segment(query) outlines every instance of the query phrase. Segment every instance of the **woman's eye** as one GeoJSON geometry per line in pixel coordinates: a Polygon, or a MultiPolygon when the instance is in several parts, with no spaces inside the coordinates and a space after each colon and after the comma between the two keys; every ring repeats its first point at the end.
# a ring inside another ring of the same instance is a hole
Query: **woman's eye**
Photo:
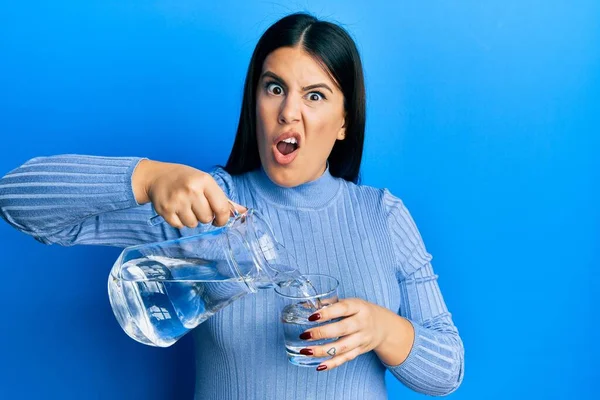
{"type": "Polygon", "coordinates": [[[277,95],[281,95],[283,92],[283,90],[281,86],[275,83],[268,83],[267,86],[267,91],[272,94],[277,95]]]}
{"type": "Polygon", "coordinates": [[[318,92],[310,92],[308,95],[308,99],[312,101],[320,101],[324,99],[325,99],[325,97],[322,93],[318,92]]]}

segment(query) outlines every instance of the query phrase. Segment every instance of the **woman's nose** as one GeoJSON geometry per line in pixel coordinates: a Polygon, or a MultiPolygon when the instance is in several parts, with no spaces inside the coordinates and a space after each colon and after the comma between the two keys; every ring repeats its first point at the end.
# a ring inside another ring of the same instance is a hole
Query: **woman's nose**
{"type": "Polygon", "coordinates": [[[289,124],[300,120],[300,102],[292,96],[286,96],[281,105],[281,109],[279,115],[279,123],[284,124],[289,124]]]}

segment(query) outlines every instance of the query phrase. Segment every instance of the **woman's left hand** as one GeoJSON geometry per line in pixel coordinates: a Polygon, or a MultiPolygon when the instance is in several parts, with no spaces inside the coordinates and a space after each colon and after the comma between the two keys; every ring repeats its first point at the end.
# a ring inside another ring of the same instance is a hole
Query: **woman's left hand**
{"type": "Polygon", "coordinates": [[[389,318],[398,316],[389,310],[377,305],[358,298],[343,299],[343,300],[321,309],[308,318],[312,321],[325,322],[338,318],[344,318],[339,321],[306,330],[299,338],[312,341],[339,337],[339,340],[324,345],[304,348],[299,353],[315,357],[325,357],[332,356],[332,358],[322,363],[317,369],[319,371],[332,369],[352,360],[361,354],[374,350],[383,342],[387,334],[386,323],[389,318]]]}

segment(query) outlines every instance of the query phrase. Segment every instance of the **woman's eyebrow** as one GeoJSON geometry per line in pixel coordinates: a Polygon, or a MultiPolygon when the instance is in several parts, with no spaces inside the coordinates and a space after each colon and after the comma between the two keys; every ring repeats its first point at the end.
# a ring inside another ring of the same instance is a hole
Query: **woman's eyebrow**
{"type": "MultiPolygon", "coordinates": [[[[277,81],[283,85],[285,87],[287,87],[284,80],[276,74],[270,71],[265,71],[261,76],[261,80],[267,77],[269,77],[277,81]]],[[[318,83],[316,84],[309,85],[307,86],[302,88],[303,91],[311,90],[317,88],[324,88],[328,90],[333,94],[332,90],[327,84],[323,83],[318,83]]]]}
{"type": "Polygon", "coordinates": [[[269,77],[277,81],[283,85],[285,87],[287,87],[284,80],[280,77],[274,73],[270,71],[265,71],[261,76],[261,80],[265,78],[269,77]]]}
{"type": "Polygon", "coordinates": [[[310,90],[317,88],[324,88],[328,90],[333,94],[333,92],[332,90],[327,84],[323,83],[317,83],[319,84],[315,84],[307,86],[302,88],[304,92],[305,91],[310,90]]]}

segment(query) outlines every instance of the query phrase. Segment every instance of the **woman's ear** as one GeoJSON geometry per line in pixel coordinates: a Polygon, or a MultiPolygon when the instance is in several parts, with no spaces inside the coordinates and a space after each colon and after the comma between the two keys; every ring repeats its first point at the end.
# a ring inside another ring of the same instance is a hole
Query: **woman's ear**
{"type": "Polygon", "coordinates": [[[339,131],[337,136],[337,140],[344,140],[346,135],[346,121],[344,120],[343,124],[339,131]]]}

